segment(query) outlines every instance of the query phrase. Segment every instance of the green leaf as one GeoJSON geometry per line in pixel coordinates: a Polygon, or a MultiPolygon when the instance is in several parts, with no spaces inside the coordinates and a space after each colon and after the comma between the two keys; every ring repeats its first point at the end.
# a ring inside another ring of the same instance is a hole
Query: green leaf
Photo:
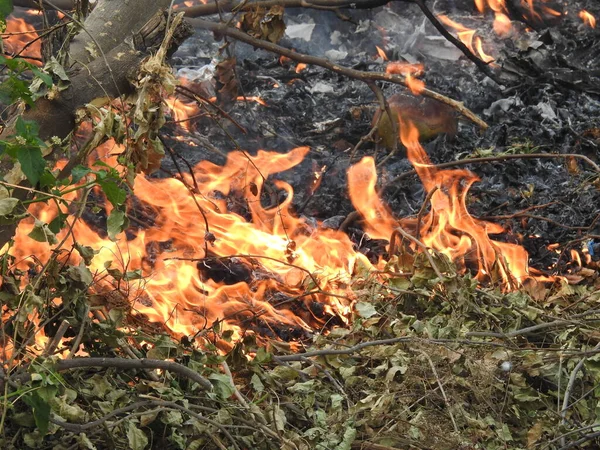
{"type": "Polygon", "coordinates": [[[260,378],[257,374],[253,374],[251,378],[250,382],[253,388],[256,392],[260,393],[264,391],[265,387],[260,378]]]}
{"type": "Polygon", "coordinates": [[[96,254],[93,248],[89,246],[84,246],[78,243],[75,243],[75,249],[80,255],[83,259],[85,265],[90,265],[95,254],[96,254]]]}
{"type": "Polygon", "coordinates": [[[6,216],[12,213],[15,208],[19,202],[19,200],[15,198],[12,198],[8,197],[10,198],[5,198],[0,200],[0,216],[6,216]]]}
{"type": "Polygon", "coordinates": [[[109,201],[115,206],[120,206],[125,202],[127,195],[126,191],[120,187],[115,181],[110,179],[104,180],[98,180],[98,183],[102,189],[106,196],[109,201]]]}
{"type": "Polygon", "coordinates": [[[93,276],[89,269],[84,265],[84,261],[82,261],[79,266],[70,266],[67,270],[69,277],[75,281],[80,282],[86,285],[86,286],[90,286],[93,282],[93,276]]]}
{"type": "Polygon", "coordinates": [[[367,319],[378,314],[377,311],[373,305],[373,304],[366,302],[358,302],[355,306],[355,308],[359,316],[363,318],[367,319]]]}
{"type": "Polygon", "coordinates": [[[218,394],[221,399],[228,399],[235,391],[228,376],[224,374],[213,373],[209,377],[210,382],[214,385],[214,391],[218,394]]]}
{"type": "Polygon", "coordinates": [[[44,171],[39,180],[40,188],[48,188],[55,187],[57,183],[56,177],[50,171],[46,170],[47,171],[44,171]]]}
{"type": "Polygon", "coordinates": [[[112,211],[107,220],[107,231],[110,239],[113,240],[115,239],[116,235],[123,231],[126,227],[126,221],[127,223],[125,212],[116,208],[112,210],[112,211]]]}
{"type": "Polygon", "coordinates": [[[32,408],[33,416],[37,427],[42,435],[45,435],[48,431],[49,422],[51,409],[49,403],[39,395],[37,391],[35,391],[27,395],[23,396],[23,399],[26,404],[32,408]]]}
{"type": "Polygon", "coordinates": [[[91,172],[89,168],[79,165],[73,168],[71,172],[72,179],[72,183],[74,184],[78,182],[85,176],[91,172]]]}
{"type": "Polygon", "coordinates": [[[142,430],[136,427],[133,423],[129,422],[128,426],[127,435],[128,440],[129,444],[129,448],[132,450],[142,450],[146,447],[148,443],[148,439],[142,430]]]}
{"type": "Polygon", "coordinates": [[[28,236],[35,240],[39,242],[47,242],[52,245],[57,243],[58,241],[55,234],[51,231],[46,223],[39,220],[35,219],[34,227],[28,236]]]}
{"type": "Polygon", "coordinates": [[[60,232],[65,225],[66,224],[66,220],[68,216],[59,210],[57,217],[56,217],[52,220],[48,226],[49,230],[56,234],[60,232]]]}
{"type": "Polygon", "coordinates": [[[35,186],[44,172],[46,167],[46,162],[42,155],[41,149],[37,147],[27,146],[20,148],[16,155],[17,159],[21,165],[21,169],[31,184],[35,186]]]}
{"type": "Polygon", "coordinates": [[[13,8],[13,1],[11,0],[0,0],[0,18],[3,19],[5,18],[12,12],[13,8]]]}
{"type": "Polygon", "coordinates": [[[36,67],[32,67],[32,71],[34,75],[41,79],[44,84],[48,87],[51,87],[53,83],[52,77],[50,75],[36,67]]]}

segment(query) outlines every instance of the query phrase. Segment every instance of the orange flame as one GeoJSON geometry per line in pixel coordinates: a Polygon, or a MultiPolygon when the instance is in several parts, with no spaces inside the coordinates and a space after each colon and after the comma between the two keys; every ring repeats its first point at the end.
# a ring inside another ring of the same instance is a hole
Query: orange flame
{"type": "Polygon", "coordinates": [[[488,8],[494,12],[495,17],[493,27],[494,31],[500,36],[506,36],[512,31],[512,25],[508,15],[508,10],[505,4],[505,0],[474,0],[478,11],[483,14],[486,10],[488,8]]]}
{"type": "Polygon", "coordinates": [[[462,43],[474,54],[478,55],[480,59],[487,63],[493,62],[494,58],[483,51],[483,45],[479,37],[475,37],[475,49],[473,44],[476,31],[467,27],[451,19],[445,15],[439,15],[438,18],[441,22],[457,31],[457,36],[462,43]]]}
{"type": "MultiPolygon", "coordinates": [[[[6,23],[6,31],[2,34],[5,50],[9,53],[25,59],[30,58],[30,62],[38,66],[42,66],[41,57],[41,41],[34,27],[26,22],[23,18],[9,18],[6,23]]],[[[40,12],[32,10],[27,12],[33,14],[40,12]]]]}
{"type": "MultiPolygon", "coordinates": [[[[152,321],[164,323],[173,333],[191,335],[219,320],[223,320],[223,327],[233,331],[235,337],[240,337],[253,318],[260,319],[267,327],[284,326],[307,330],[324,325],[323,314],[348,316],[352,303],[352,294],[344,287],[349,284],[357,259],[366,267],[371,266],[364,256],[355,252],[347,235],[331,229],[313,229],[302,220],[294,217],[289,210],[293,199],[292,187],[282,181],[274,181],[275,188],[287,194],[280,206],[263,206],[261,198],[267,190],[263,183],[271,174],[287,170],[301,162],[309,149],[304,147],[283,154],[261,151],[254,158],[240,152],[231,152],[224,168],[205,161],[195,166],[194,176],[200,185],[202,194],[192,195],[182,182],[175,179],[151,180],[141,175],[136,178],[134,194],[138,201],[150,208],[156,217],[147,229],[139,230],[134,238],[121,235],[115,242],[101,237],[80,219],[74,223],[72,235],[66,237],[67,246],[72,244],[72,236],[76,236],[77,242],[99,250],[90,267],[93,273],[106,274],[106,261],[113,261],[113,266],[134,270],[141,269],[146,279],[142,282],[131,282],[126,288],[135,314],[142,314],[152,321]],[[224,267],[231,262],[250,265],[264,276],[252,276],[253,280],[228,284],[201,274],[224,267]],[[234,192],[246,198],[250,221],[231,211],[223,196],[234,192]],[[285,298],[298,298],[306,312],[294,313],[285,307],[274,308],[275,295],[281,295],[285,306],[285,298]],[[312,312],[310,305],[320,303],[321,316],[312,312]],[[252,258],[237,257],[232,260],[228,256],[252,254],[252,258]],[[209,228],[209,233],[199,208],[204,212],[209,228]]],[[[32,221],[24,221],[19,228],[12,254],[25,266],[33,253],[42,261],[51,257],[51,247],[31,240],[27,235],[33,227],[32,221]]],[[[58,212],[45,205],[33,205],[31,210],[32,216],[49,223],[58,212]]],[[[183,179],[190,187],[194,183],[190,174],[183,179]]],[[[71,255],[71,262],[78,264],[78,257],[71,255]]],[[[111,147],[110,155],[118,153],[111,147]]]]}
{"type": "Polygon", "coordinates": [[[507,286],[520,285],[529,275],[527,252],[520,246],[490,240],[489,235],[504,232],[503,228],[499,225],[473,218],[468,212],[466,205],[467,194],[472,184],[479,180],[472,172],[463,169],[445,170],[435,169],[418,140],[418,132],[413,124],[404,122],[401,126],[401,141],[407,148],[408,156],[428,192],[436,189],[431,198],[431,211],[424,221],[421,238],[426,245],[445,254],[460,266],[467,267],[471,264],[475,264],[477,268],[477,278],[481,280],[489,279],[495,268],[500,272],[502,279],[507,286]],[[506,265],[497,263],[505,259],[506,265]]]}
{"type": "Polygon", "coordinates": [[[306,69],[307,65],[308,64],[302,63],[298,63],[295,69],[295,72],[298,73],[299,73],[305,69],[306,69]]]}
{"type": "Polygon", "coordinates": [[[194,116],[198,114],[200,111],[196,103],[186,103],[175,97],[170,97],[165,100],[167,105],[171,110],[174,121],[179,123],[185,130],[190,131],[189,119],[194,116]]]}
{"type": "Polygon", "coordinates": [[[408,86],[411,92],[415,95],[419,95],[424,91],[425,87],[425,83],[421,80],[415,78],[410,74],[409,73],[406,77],[407,86],[408,86]]]}
{"type": "Polygon", "coordinates": [[[396,74],[420,76],[423,72],[424,67],[423,64],[414,64],[403,62],[396,61],[392,61],[387,64],[386,69],[386,73],[392,74],[396,74]]]}
{"type": "Polygon", "coordinates": [[[592,14],[585,10],[581,10],[579,13],[579,17],[583,20],[584,24],[585,24],[593,28],[595,28],[596,24],[596,19],[592,14]]]}
{"type": "Polygon", "coordinates": [[[383,59],[384,61],[388,61],[389,60],[386,53],[383,49],[378,46],[376,46],[377,52],[379,57],[383,59]]]}
{"type": "MultiPolygon", "coordinates": [[[[462,270],[473,269],[478,280],[494,280],[496,276],[508,288],[518,286],[531,277],[528,265],[528,255],[524,248],[516,245],[492,240],[488,235],[501,233],[505,230],[499,225],[479,220],[469,214],[467,208],[467,195],[470,188],[478,179],[473,173],[467,170],[440,170],[434,167],[419,142],[419,134],[417,128],[411,123],[402,121],[400,116],[401,141],[407,149],[407,155],[424,185],[427,192],[431,192],[431,212],[424,218],[418,238],[427,246],[446,255],[458,265],[462,270]]],[[[413,225],[410,221],[396,221],[375,194],[376,172],[372,158],[366,158],[350,170],[348,175],[350,195],[353,203],[365,220],[365,231],[375,238],[388,239],[394,229],[398,226],[407,227],[413,225]]]]}

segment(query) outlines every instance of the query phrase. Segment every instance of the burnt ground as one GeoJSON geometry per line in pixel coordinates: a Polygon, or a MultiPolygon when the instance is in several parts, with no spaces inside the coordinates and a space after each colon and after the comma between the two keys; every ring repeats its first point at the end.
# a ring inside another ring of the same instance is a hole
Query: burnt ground
{"type": "MultiPolygon", "coordinates": [[[[424,80],[429,88],[461,101],[491,126],[483,133],[472,123],[461,121],[457,137],[452,142],[442,136],[424,145],[435,164],[472,156],[491,156],[505,152],[579,153],[600,162],[600,30],[584,26],[576,13],[583,8],[600,17],[600,6],[592,0],[570,2],[568,14],[563,20],[536,25],[536,32],[520,21],[513,22],[515,30],[511,38],[498,38],[492,30],[492,15],[479,16],[470,0],[436,2],[436,13],[447,13],[455,20],[478,30],[487,51],[494,54],[510,79],[501,87],[488,78],[454,48],[426,21],[415,5],[398,3],[368,11],[349,11],[347,22],[326,11],[286,10],[287,34],[280,44],[299,51],[335,59],[344,66],[373,71],[385,71],[385,62],[376,57],[376,45],[384,48],[390,58],[425,64],[424,80]]],[[[279,57],[237,42],[230,47],[237,57],[237,73],[245,96],[259,96],[269,105],[265,107],[253,102],[238,102],[224,109],[249,132],[244,135],[226,119],[219,122],[235,139],[235,143],[209,118],[194,119],[189,139],[202,135],[224,152],[240,147],[252,152],[263,149],[285,152],[297,146],[310,146],[311,150],[303,164],[281,176],[295,187],[295,203],[303,216],[334,221],[353,210],[346,191],[345,173],[350,164],[351,149],[370,128],[372,115],[377,107],[372,91],[363,83],[311,66],[297,74],[294,61],[280,63],[279,57]],[[305,176],[326,165],[327,169],[322,184],[311,197],[305,176]]],[[[520,239],[531,255],[531,264],[540,268],[549,267],[559,256],[544,249],[547,244],[555,242],[580,248],[591,243],[590,239],[567,244],[588,234],[600,234],[600,223],[588,230],[576,229],[592,225],[599,212],[600,194],[594,181],[599,175],[582,161],[571,167],[562,159],[520,159],[467,166],[482,179],[471,189],[470,210],[476,216],[495,216],[515,234],[497,239],[520,239]],[[543,219],[524,217],[501,219],[531,206],[553,204],[528,212],[543,219]]],[[[388,182],[412,167],[401,152],[378,169],[383,198],[397,217],[415,216],[425,197],[424,190],[415,175],[392,185],[388,182]]],[[[195,80],[195,87],[209,97],[215,93],[210,81],[202,80],[219,46],[210,33],[199,30],[174,57],[174,65],[182,76],[195,80]]],[[[203,148],[173,142],[174,148],[191,163],[206,159],[222,164],[223,157],[203,148]]],[[[386,151],[376,151],[375,143],[366,143],[354,158],[375,154],[379,162],[386,156],[386,151]]],[[[388,96],[403,88],[387,83],[381,87],[388,96]]],[[[165,169],[174,172],[172,162],[165,159],[165,169]]]]}

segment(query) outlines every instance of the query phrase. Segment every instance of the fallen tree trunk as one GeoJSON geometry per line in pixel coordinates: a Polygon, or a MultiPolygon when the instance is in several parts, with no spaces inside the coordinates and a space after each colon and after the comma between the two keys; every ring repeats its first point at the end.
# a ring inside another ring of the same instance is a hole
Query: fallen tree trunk
{"type": "MultiPolygon", "coordinates": [[[[22,114],[23,119],[38,122],[40,139],[46,140],[55,136],[63,139],[74,129],[77,109],[86,105],[96,98],[107,97],[111,99],[132,92],[131,82],[142,60],[158,49],[163,41],[168,26],[163,10],[170,5],[170,0],[157,0],[150,9],[145,0],[131,0],[125,3],[118,0],[101,0],[86,20],[81,31],[73,42],[69,56],[72,63],[67,72],[70,79],[70,86],[51,99],[43,98],[38,99],[33,106],[22,114]]],[[[23,200],[27,197],[32,187],[25,179],[5,176],[4,180],[13,184],[18,184],[23,188],[14,188],[10,196],[23,200]]],[[[0,225],[0,250],[14,235],[16,224],[0,225]]],[[[6,156],[0,160],[0,173],[7,174],[13,169],[14,162],[6,156]]],[[[0,135],[1,140],[13,135],[16,116],[12,122],[13,126],[7,126],[0,135]]],[[[192,34],[192,29],[183,23],[179,42],[192,34]]],[[[54,154],[46,156],[51,162],[54,158],[54,154]]],[[[69,176],[63,172],[62,176],[69,176]]]]}

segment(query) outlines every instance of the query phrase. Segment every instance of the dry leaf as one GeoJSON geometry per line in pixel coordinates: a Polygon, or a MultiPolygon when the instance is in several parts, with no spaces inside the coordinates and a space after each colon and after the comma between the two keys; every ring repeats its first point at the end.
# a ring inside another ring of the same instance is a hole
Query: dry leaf
{"type": "Polygon", "coordinates": [[[260,7],[246,13],[243,17],[241,23],[241,29],[254,38],[266,40],[273,43],[278,42],[283,36],[285,32],[285,24],[283,20],[284,8],[276,4],[267,11],[265,8],[260,7]]]}

